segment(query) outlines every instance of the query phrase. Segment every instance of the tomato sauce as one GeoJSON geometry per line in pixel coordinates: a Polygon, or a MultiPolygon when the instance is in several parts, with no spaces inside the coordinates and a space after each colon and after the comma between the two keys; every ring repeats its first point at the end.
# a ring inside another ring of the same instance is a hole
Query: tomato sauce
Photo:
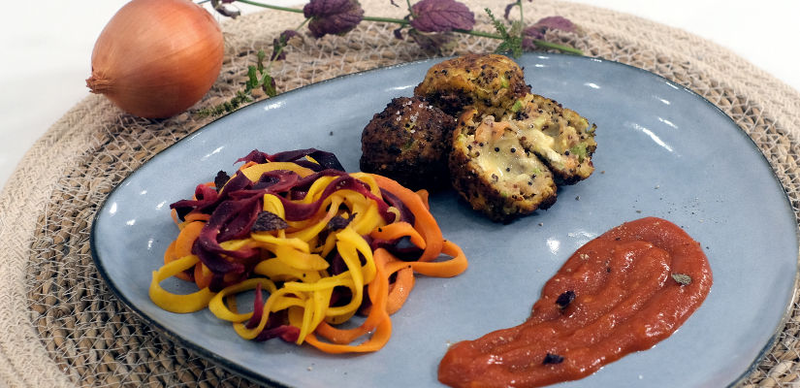
{"type": "Polygon", "coordinates": [[[709,264],[699,244],[675,224],[662,219],[651,217],[629,222],[612,229],[578,249],[545,285],[540,299],[534,304],[531,316],[519,326],[490,333],[476,340],[459,342],[451,346],[439,365],[438,373],[440,382],[455,387],[534,387],[582,378],[629,353],[650,348],[673,333],[703,302],[713,282],[709,264]]]}

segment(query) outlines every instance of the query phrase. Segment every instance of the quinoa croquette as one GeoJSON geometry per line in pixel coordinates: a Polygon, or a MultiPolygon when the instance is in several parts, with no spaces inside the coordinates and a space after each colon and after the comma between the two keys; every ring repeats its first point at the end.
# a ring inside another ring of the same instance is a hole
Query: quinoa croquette
{"type": "Polygon", "coordinates": [[[474,54],[468,54],[463,56],[447,60],[432,66],[428,71],[424,79],[414,90],[414,95],[426,98],[434,105],[451,115],[458,116],[462,110],[468,106],[474,106],[479,112],[489,114],[498,114],[510,109],[517,100],[530,92],[530,86],[525,83],[523,71],[514,61],[505,56],[497,54],[482,55],[474,54]]]}
{"type": "Polygon", "coordinates": [[[447,163],[450,148],[449,137],[455,126],[455,119],[434,107],[424,99],[417,97],[400,97],[392,100],[381,113],[375,114],[361,134],[362,154],[360,160],[361,170],[389,177],[410,188],[416,189],[423,188],[434,189],[448,186],[449,174],[447,163]]]}
{"type": "Polygon", "coordinates": [[[453,134],[452,147],[449,162],[453,186],[474,210],[482,212],[493,221],[508,222],[520,216],[532,213],[538,209],[546,209],[556,201],[557,189],[552,173],[542,161],[522,145],[516,130],[506,122],[496,122],[492,116],[483,116],[473,107],[463,113],[453,134]]]}
{"type": "Polygon", "coordinates": [[[505,115],[497,121],[509,124],[518,134],[522,146],[537,155],[553,173],[557,184],[573,184],[590,176],[595,169],[591,159],[597,144],[594,138],[595,125],[590,125],[587,119],[581,116],[574,111],[563,107],[555,101],[539,95],[530,94],[519,100],[505,115]]]}
{"type": "Polygon", "coordinates": [[[533,93],[525,81],[522,69],[510,58],[495,54],[483,55],[470,54],[436,63],[428,70],[424,79],[414,90],[415,97],[394,99],[382,113],[376,115],[362,134],[362,148],[361,169],[386,175],[412,188],[441,188],[449,175],[449,183],[471,207],[494,221],[506,223],[541,209],[547,209],[556,202],[558,186],[574,184],[589,177],[594,171],[592,158],[597,146],[595,135],[596,126],[574,111],[551,99],[533,93]]]}

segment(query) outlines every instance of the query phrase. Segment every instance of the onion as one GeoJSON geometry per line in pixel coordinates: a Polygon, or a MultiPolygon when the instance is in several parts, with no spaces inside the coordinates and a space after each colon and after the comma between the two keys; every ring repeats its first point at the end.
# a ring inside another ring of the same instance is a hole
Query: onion
{"type": "Polygon", "coordinates": [[[221,69],[224,49],[223,37],[219,25],[207,11],[188,0],[133,0],[121,8],[113,17],[102,31],[95,45],[92,55],[92,76],[85,81],[92,92],[105,95],[115,104],[130,114],[147,118],[167,118],[182,112],[200,100],[216,81],[221,69]]]}

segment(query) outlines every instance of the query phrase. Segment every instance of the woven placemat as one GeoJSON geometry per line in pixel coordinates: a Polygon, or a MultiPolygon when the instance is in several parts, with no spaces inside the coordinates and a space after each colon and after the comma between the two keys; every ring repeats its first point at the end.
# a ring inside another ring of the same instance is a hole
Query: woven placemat
{"type": "MultiPolygon", "coordinates": [[[[193,114],[199,109],[217,104],[241,89],[255,50],[268,49],[280,31],[299,25],[303,16],[267,11],[225,22],[226,56],[223,71],[209,95],[188,112],[161,122],[128,116],[99,96],[88,97],[59,120],[26,155],[0,195],[0,328],[0,385],[40,387],[81,386],[256,386],[253,382],[229,372],[154,331],[118,301],[101,280],[91,258],[89,239],[92,218],[112,188],[152,156],[211,120],[193,114]]],[[[687,33],[627,15],[587,6],[547,0],[540,0],[525,6],[529,21],[556,14],[570,18],[581,27],[578,33],[551,34],[550,39],[582,49],[586,54],[626,63],[661,75],[691,89],[721,108],[750,136],[767,157],[787,191],[796,215],[800,206],[800,184],[797,149],[800,132],[800,94],[726,50],[687,33]]],[[[318,41],[308,38],[290,48],[288,59],[274,70],[280,92],[344,74],[430,57],[413,43],[398,41],[393,36],[394,25],[364,23],[346,36],[328,36],[318,41]]],[[[800,380],[800,309],[796,306],[775,345],[741,385],[754,386],[797,385],[800,380]]],[[[444,55],[492,51],[498,42],[482,38],[460,37],[458,47],[444,55]]],[[[364,0],[362,4],[369,15],[404,16],[386,0],[364,0]]],[[[467,0],[469,8],[476,11],[488,6],[499,16],[506,2],[467,0]]],[[[480,29],[491,30],[486,17],[478,15],[480,29]]]]}

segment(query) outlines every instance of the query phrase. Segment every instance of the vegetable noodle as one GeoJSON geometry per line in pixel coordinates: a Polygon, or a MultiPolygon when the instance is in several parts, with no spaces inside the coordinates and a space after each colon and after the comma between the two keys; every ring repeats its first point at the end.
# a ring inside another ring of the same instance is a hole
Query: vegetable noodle
{"type": "Polygon", "coordinates": [[[416,274],[434,277],[453,277],[467,269],[466,257],[457,245],[445,239],[430,211],[425,190],[414,192],[386,177],[363,173],[345,173],[333,154],[308,148],[270,155],[256,150],[236,162],[245,162],[231,178],[221,171],[213,182],[198,185],[193,199],[179,201],[171,205],[180,233],[165,251],[163,266],[154,272],[149,291],[151,300],[162,309],[177,313],[192,313],[206,308],[218,318],[232,323],[234,331],[244,339],[262,341],[277,337],[299,345],[305,342],[327,353],[370,352],[380,350],[391,337],[391,315],[402,307],[414,286],[416,274]],[[176,294],[163,288],[160,284],[172,276],[197,285],[197,291],[187,294],[176,294]],[[253,295],[253,306],[243,313],[237,306],[237,296],[245,293],[253,295]],[[357,326],[352,318],[357,315],[363,316],[357,326]]]}

